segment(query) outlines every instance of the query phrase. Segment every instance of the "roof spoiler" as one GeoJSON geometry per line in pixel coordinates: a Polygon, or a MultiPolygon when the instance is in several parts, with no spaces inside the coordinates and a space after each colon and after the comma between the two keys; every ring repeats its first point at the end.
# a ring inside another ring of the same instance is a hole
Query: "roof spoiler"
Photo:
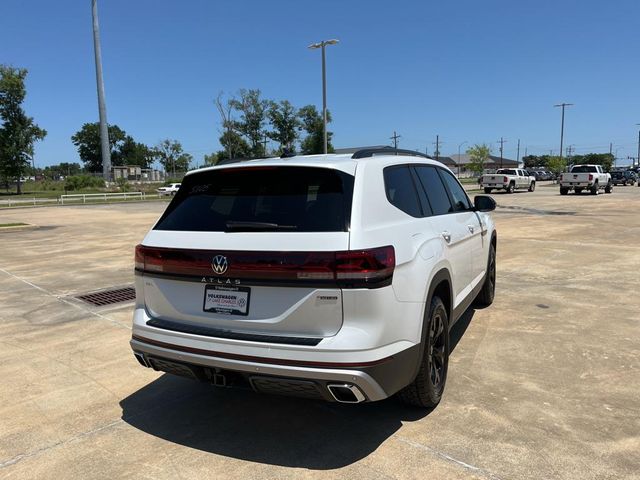
{"type": "Polygon", "coordinates": [[[433,159],[433,158],[425,154],[416,151],[403,149],[398,149],[391,147],[386,147],[382,148],[377,148],[365,149],[359,150],[354,153],[351,158],[354,159],[368,158],[377,155],[393,155],[414,156],[421,157],[429,159],[433,159]]]}

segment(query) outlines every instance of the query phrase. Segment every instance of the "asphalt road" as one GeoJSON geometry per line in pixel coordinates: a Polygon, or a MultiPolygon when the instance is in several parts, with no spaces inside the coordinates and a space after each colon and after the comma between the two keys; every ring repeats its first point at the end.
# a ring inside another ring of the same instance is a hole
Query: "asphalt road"
{"type": "Polygon", "coordinates": [[[640,187],[617,187],[612,195],[559,197],[557,188],[540,186],[535,193],[494,194],[500,208],[494,214],[499,232],[497,296],[492,308],[468,311],[454,329],[447,388],[441,405],[432,412],[406,408],[393,400],[356,406],[331,404],[218,389],[145,369],[137,364],[129,349],[131,303],[112,308],[88,307],[74,298],[78,293],[132,283],[133,248],[165,207],[161,203],[0,210],[0,223],[28,222],[40,228],[0,232],[0,478],[159,478],[354,478],[607,479],[640,478],[640,248],[640,187]]]}

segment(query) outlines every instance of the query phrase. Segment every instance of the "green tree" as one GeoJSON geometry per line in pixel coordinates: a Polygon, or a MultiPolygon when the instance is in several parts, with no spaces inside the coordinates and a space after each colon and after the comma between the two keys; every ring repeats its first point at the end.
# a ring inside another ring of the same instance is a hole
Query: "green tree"
{"type": "Polygon", "coordinates": [[[185,172],[189,169],[189,165],[192,159],[191,155],[184,152],[181,143],[175,140],[165,139],[158,144],[155,149],[156,155],[166,172],[171,172],[175,177],[175,172],[185,172]]]}
{"type": "MultiPolygon", "coordinates": [[[[303,154],[320,154],[324,152],[323,118],[314,105],[308,105],[299,109],[298,114],[299,120],[303,130],[308,134],[301,142],[301,149],[303,154]]],[[[332,153],[334,149],[331,143],[332,132],[327,131],[327,152],[332,153]]],[[[327,111],[327,124],[332,121],[331,116],[329,111],[327,111]]]]}
{"type": "Polygon", "coordinates": [[[287,99],[279,102],[270,102],[267,115],[273,129],[267,133],[268,137],[279,143],[279,153],[282,154],[286,148],[291,153],[295,153],[295,142],[298,136],[298,129],[300,126],[300,121],[296,109],[287,99]]]}
{"type": "Polygon", "coordinates": [[[238,93],[238,98],[231,98],[228,102],[229,106],[238,112],[240,116],[240,120],[230,121],[234,131],[246,138],[250,148],[250,155],[254,157],[260,157],[265,156],[265,149],[263,143],[266,133],[264,127],[267,116],[267,110],[269,106],[269,101],[261,98],[261,91],[258,89],[241,89],[238,93]]]}
{"type": "Polygon", "coordinates": [[[213,153],[204,155],[204,165],[207,166],[214,166],[221,160],[220,155],[222,153],[224,156],[224,152],[222,152],[214,153],[216,152],[213,153]]]}
{"type": "Polygon", "coordinates": [[[219,139],[220,144],[224,147],[224,151],[217,152],[219,160],[231,158],[247,158],[251,156],[251,149],[248,143],[244,140],[240,134],[231,129],[224,131],[224,132],[219,139]]]}
{"type": "Polygon", "coordinates": [[[524,167],[527,168],[537,168],[542,167],[546,168],[550,158],[552,158],[548,155],[537,156],[535,155],[528,155],[523,157],[524,167]]]}
{"type": "Polygon", "coordinates": [[[7,181],[15,178],[17,182],[17,193],[21,195],[21,184],[20,179],[33,156],[35,142],[44,139],[47,132],[34,123],[33,118],[27,116],[22,107],[26,94],[25,81],[27,70],[0,65],[0,119],[2,123],[0,127],[0,175],[7,181]]]}
{"type": "Polygon", "coordinates": [[[570,160],[571,164],[588,164],[601,165],[605,171],[610,171],[613,165],[615,159],[613,154],[606,153],[590,153],[583,155],[573,155],[570,160]]]}
{"type": "Polygon", "coordinates": [[[480,174],[484,171],[485,165],[489,158],[491,151],[490,147],[486,144],[476,144],[465,152],[470,156],[469,169],[475,173],[480,174]]]}
{"type": "Polygon", "coordinates": [[[82,171],[82,166],[78,163],[71,163],[63,162],[56,165],[46,166],[43,170],[43,174],[46,178],[56,180],[61,177],[65,177],[75,175],[79,175],[82,171]]]}
{"type": "Polygon", "coordinates": [[[557,174],[561,173],[565,171],[566,165],[565,159],[558,156],[549,156],[545,166],[550,172],[557,174]]]}
{"type": "Polygon", "coordinates": [[[135,141],[131,136],[127,135],[119,149],[115,154],[117,163],[119,165],[136,165],[145,168],[149,168],[155,159],[156,155],[156,151],[144,144],[135,141]]]}
{"type": "MultiPolygon", "coordinates": [[[[73,144],[77,147],[79,156],[83,162],[86,170],[90,172],[102,172],[102,166],[101,141],[100,137],[99,122],[94,123],[85,123],[80,130],[71,137],[73,144]]],[[[122,165],[122,158],[120,154],[120,150],[127,138],[126,132],[121,129],[116,125],[108,125],[108,131],[110,148],[113,165],[122,165]]]]}

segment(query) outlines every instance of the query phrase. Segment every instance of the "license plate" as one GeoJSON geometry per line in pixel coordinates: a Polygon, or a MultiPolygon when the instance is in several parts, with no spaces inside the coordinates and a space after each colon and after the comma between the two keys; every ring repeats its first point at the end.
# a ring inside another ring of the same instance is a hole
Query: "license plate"
{"type": "Polygon", "coordinates": [[[221,314],[247,316],[249,310],[250,292],[250,288],[246,287],[232,287],[212,285],[205,286],[203,311],[208,312],[212,312],[221,314]]]}

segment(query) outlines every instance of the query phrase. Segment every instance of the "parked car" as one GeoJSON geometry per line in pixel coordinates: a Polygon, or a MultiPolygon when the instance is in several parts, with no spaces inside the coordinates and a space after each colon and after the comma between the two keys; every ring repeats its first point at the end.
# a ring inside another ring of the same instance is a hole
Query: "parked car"
{"type": "Polygon", "coordinates": [[[629,170],[627,171],[615,171],[611,172],[611,177],[613,185],[621,185],[625,186],[629,184],[633,186],[637,180],[637,176],[636,176],[635,172],[629,170]]]}
{"type": "Polygon", "coordinates": [[[181,185],[180,183],[172,183],[168,185],[157,189],[158,194],[162,196],[167,195],[171,195],[171,196],[175,195],[178,191],[181,185]]]}
{"type": "Polygon", "coordinates": [[[528,174],[527,170],[519,169],[498,169],[495,174],[486,174],[481,177],[480,184],[486,194],[490,194],[492,190],[504,190],[508,193],[512,193],[518,189],[526,189],[530,192],[535,191],[536,182],[535,178],[528,174]]]}
{"type": "Polygon", "coordinates": [[[571,169],[569,173],[562,173],[560,181],[560,195],[566,195],[569,191],[574,190],[576,194],[580,194],[583,190],[588,189],[592,195],[597,195],[602,189],[607,193],[612,193],[613,187],[612,179],[610,173],[605,173],[601,165],[574,165],[571,169]]]}
{"type": "Polygon", "coordinates": [[[135,251],[136,295],[131,346],[136,357],[143,366],[224,386],[247,385],[259,392],[284,394],[348,403],[381,400],[397,393],[408,404],[431,408],[440,402],[447,376],[451,328],[470,304],[489,305],[494,301],[497,234],[489,212],[496,207],[492,197],[478,195],[472,203],[453,173],[440,163],[411,151],[376,149],[348,154],[262,159],[187,172],[181,189],[135,251]]]}

